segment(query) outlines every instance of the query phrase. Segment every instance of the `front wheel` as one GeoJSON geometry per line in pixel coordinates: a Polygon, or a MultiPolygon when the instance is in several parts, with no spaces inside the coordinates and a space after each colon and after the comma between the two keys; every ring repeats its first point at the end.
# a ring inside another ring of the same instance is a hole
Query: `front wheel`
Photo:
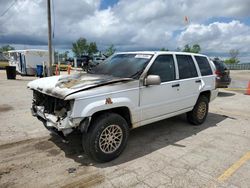
{"type": "Polygon", "coordinates": [[[209,102],[207,97],[203,95],[201,95],[198,99],[195,106],[194,106],[193,110],[187,113],[187,118],[188,122],[189,122],[194,125],[201,125],[205,120],[207,116],[208,112],[209,102]]]}
{"type": "Polygon", "coordinates": [[[83,133],[82,142],[83,148],[87,155],[99,162],[107,162],[112,160],[119,156],[125,148],[128,138],[129,132],[128,123],[123,117],[118,114],[114,113],[106,113],[97,117],[91,124],[90,131],[89,129],[88,133],[83,133]]]}

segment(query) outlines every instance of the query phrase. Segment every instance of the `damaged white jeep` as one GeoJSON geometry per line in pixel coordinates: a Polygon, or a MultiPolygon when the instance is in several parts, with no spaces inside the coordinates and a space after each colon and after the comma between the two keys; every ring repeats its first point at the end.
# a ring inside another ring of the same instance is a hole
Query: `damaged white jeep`
{"type": "Polygon", "coordinates": [[[82,135],[82,143],[84,151],[95,160],[101,162],[109,161],[119,156],[124,149],[128,140],[129,130],[141,126],[184,113],[187,113],[187,120],[194,125],[200,125],[205,121],[208,111],[209,102],[217,96],[218,92],[215,88],[215,81],[214,66],[205,55],[178,52],[127,52],[115,54],[88,72],[62,76],[56,76],[34,80],[28,84],[28,88],[33,89],[33,95],[32,114],[42,121],[46,128],[64,138],[74,130],[81,131],[82,135]]]}

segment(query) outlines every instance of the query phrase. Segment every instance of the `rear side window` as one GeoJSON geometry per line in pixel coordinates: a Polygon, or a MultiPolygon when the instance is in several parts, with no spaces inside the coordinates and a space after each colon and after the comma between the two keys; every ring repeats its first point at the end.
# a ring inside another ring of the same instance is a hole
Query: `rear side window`
{"type": "Polygon", "coordinates": [[[158,56],[153,64],[150,68],[148,72],[148,75],[159,75],[161,79],[162,82],[165,82],[175,80],[175,69],[173,57],[172,55],[162,55],[158,56]]]}
{"type": "Polygon", "coordinates": [[[190,55],[176,55],[177,60],[178,64],[179,72],[179,77],[180,79],[184,79],[189,78],[196,77],[198,76],[196,68],[192,58],[190,55]]]}
{"type": "Polygon", "coordinates": [[[211,75],[213,74],[209,63],[206,57],[199,56],[195,56],[195,58],[197,62],[200,69],[201,75],[204,76],[211,75]]]}

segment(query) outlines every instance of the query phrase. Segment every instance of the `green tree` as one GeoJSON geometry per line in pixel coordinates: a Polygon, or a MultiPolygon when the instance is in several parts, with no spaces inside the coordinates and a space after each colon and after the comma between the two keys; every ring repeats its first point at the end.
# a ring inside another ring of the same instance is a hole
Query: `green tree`
{"type": "Polygon", "coordinates": [[[231,59],[226,59],[224,62],[224,63],[229,64],[236,64],[237,62],[233,59],[229,58],[231,59]]]}
{"type": "Polygon", "coordinates": [[[87,54],[88,50],[88,44],[86,39],[84,38],[79,38],[76,42],[72,43],[72,50],[75,56],[78,57],[83,56],[81,55],[87,54]]]}
{"type": "Polygon", "coordinates": [[[239,50],[237,49],[231,49],[229,52],[230,57],[233,59],[237,59],[237,58],[239,54],[239,50]]]}
{"type": "Polygon", "coordinates": [[[0,52],[4,52],[12,50],[15,50],[15,48],[9,45],[5,45],[0,48],[0,52]]]}
{"type": "Polygon", "coordinates": [[[177,47],[176,50],[178,52],[182,51],[180,47],[177,47]]]}
{"type": "Polygon", "coordinates": [[[239,50],[237,49],[231,49],[229,52],[229,54],[230,58],[225,60],[225,63],[230,64],[236,64],[240,62],[238,58],[239,52],[239,50]]]}
{"type": "Polygon", "coordinates": [[[66,51],[62,53],[62,57],[66,60],[68,57],[69,51],[66,51]]]}
{"type": "Polygon", "coordinates": [[[54,51],[54,61],[57,62],[58,62],[59,51],[58,53],[58,51],[54,51]]]}
{"type": "Polygon", "coordinates": [[[195,43],[192,47],[191,52],[196,53],[198,53],[202,50],[201,49],[200,45],[196,44],[195,43]]]}
{"type": "Polygon", "coordinates": [[[115,49],[113,44],[112,44],[106,49],[105,54],[107,57],[108,57],[114,54],[116,50],[117,49],[115,49]]]}
{"type": "Polygon", "coordinates": [[[160,49],[160,51],[170,51],[168,49],[163,47],[163,48],[160,49]]]}
{"type": "Polygon", "coordinates": [[[75,56],[75,57],[79,57],[83,55],[87,55],[91,56],[95,53],[99,51],[98,50],[97,46],[95,42],[90,42],[89,44],[85,38],[79,38],[76,42],[72,44],[72,50],[75,56]]]}
{"type": "Polygon", "coordinates": [[[92,56],[94,54],[98,52],[98,50],[97,46],[95,42],[90,42],[88,46],[88,55],[92,56]]]}
{"type": "Polygon", "coordinates": [[[199,44],[195,44],[192,46],[191,46],[188,44],[187,44],[183,47],[185,48],[181,51],[185,52],[198,53],[201,51],[201,48],[199,44]]]}
{"type": "Polygon", "coordinates": [[[181,51],[186,52],[191,52],[191,47],[187,44],[183,47],[185,48],[181,51]]]}
{"type": "Polygon", "coordinates": [[[59,51],[55,51],[54,54],[54,58],[55,62],[61,61],[60,62],[67,60],[65,59],[69,59],[68,58],[69,51],[62,52],[60,53],[59,51]]]}

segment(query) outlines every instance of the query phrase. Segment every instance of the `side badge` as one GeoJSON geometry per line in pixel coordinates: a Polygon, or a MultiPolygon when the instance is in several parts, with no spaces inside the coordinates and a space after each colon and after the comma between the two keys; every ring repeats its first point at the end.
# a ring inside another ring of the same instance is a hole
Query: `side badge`
{"type": "Polygon", "coordinates": [[[106,98],[106,100],[105,104],[112,104],[113,103],[111,99],[112,98],[106,98]]]}

